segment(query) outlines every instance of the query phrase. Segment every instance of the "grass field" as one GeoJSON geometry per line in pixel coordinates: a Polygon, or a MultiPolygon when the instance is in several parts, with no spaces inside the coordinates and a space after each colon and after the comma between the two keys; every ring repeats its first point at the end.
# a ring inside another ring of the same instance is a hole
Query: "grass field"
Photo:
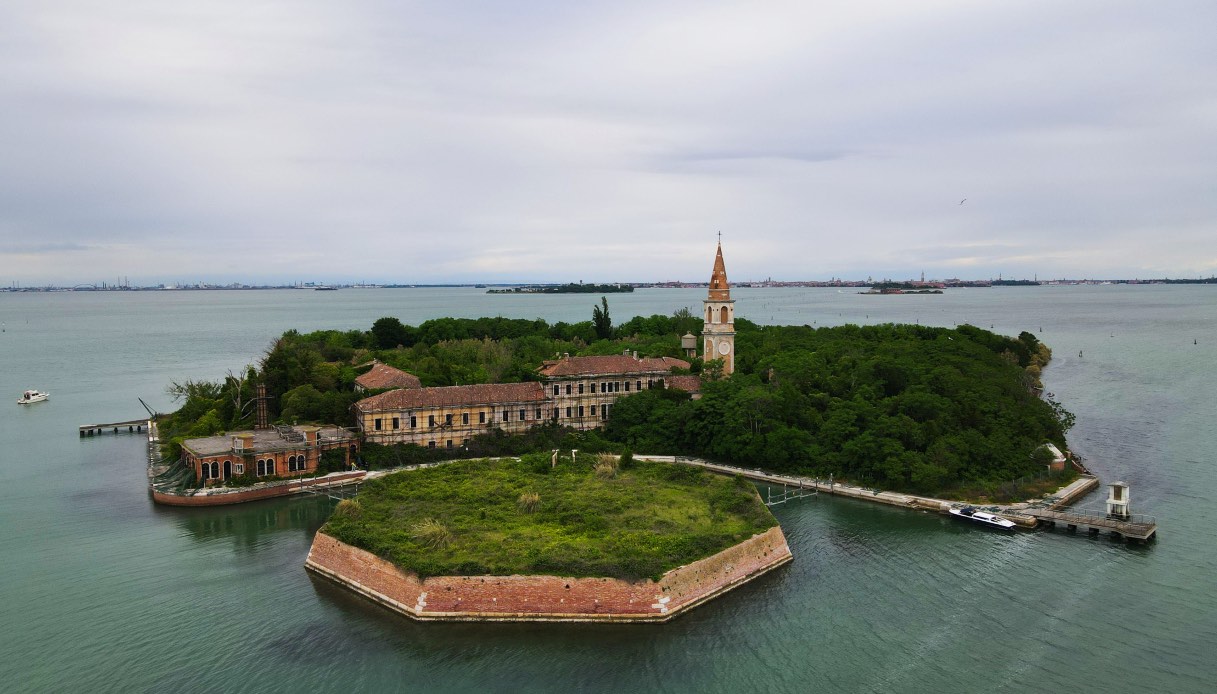
{"type": "Polygon", "coordinates": [[[658,578],[666,571],[713,554],[778,524],[749,481],[711,474],[693,467],[628,460],[622,462],[615,456],[582,454],[572,463],[569,453],[552,469],[549,454],[531,454],[517,459],[467,461],[390,475],[365,484],[356,499],[341,502],[322,531],[342,541],[367,550],[421,576],[450,575],[553,575],[577,577],[658,578]]]}

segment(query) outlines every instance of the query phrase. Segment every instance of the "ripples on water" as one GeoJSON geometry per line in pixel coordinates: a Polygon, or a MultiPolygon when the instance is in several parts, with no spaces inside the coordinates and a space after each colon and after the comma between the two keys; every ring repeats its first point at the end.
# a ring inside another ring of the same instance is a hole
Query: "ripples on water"
{"type": "MultiPolygon", "coordinates": [[[[52,401],[0,417],[0,584],[7,592],[0,604],[0,679],[10,691],[570,691],[745,692],[986,690],[999,691],[1209,691],[1217,672],[1211,653],[1217,640],[1216,552],[1211,541],[1212,451],[1217,449],[1210,398],[1217,388],[1213,287],[1055,288],[962,291],[934,297],[866,297],[829,290],[738,290],[740,314],[765,322],[826,325],[894,321],[946,325],[967,321],[1013,335],[1028,329],[1055,348],[1056,359],[1046,374],[1047,388],[1079,416],[1071,441],[1103,478],[1132,481],[1134,509],[1158,516],[1163,537],[1149,549],[1055,532],[1002,535],[953,523],[935,515],[825,497],[787,503],[775,508],[796,558],[792,563],[666,625],[412,624],[307,573],[302,566],[312,536],[331,509],[327,499],[293,499],[213,510],[153,507],[144,490],[141,440],[124,436],[77,441],[76,424],[139,414],[136,395],[169,410],[161,389],[173,378],[215,378],[252,360],[282,329],[364,328],[386,314],[414,323],[433,316],[504,315],[582,321],[591,309],[584,297],[491,297],[472,290],[180,293],[125,295],[0,295],[8,330],[0,341],[0,395],[34,387],[52,391],[52,401]]],[[[699,305],[700,291],[655,290],[612,298],[617,319],[699,305]]],[[[1083,503],[1100,506],[1104,491],[1083,503]]]]}

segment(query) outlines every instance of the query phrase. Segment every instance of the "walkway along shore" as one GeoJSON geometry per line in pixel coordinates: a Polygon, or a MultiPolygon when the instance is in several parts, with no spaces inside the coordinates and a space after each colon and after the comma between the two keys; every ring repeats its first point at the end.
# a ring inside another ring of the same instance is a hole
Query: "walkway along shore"
{"type": "MultiPolygon", "coordinates": [[[[813,478],[783,475],[715,463],[692,457],[675,456],[634,455],[637,459],[658,462],[666,462],[696,466],[723,474],[740,475],[748,479],[773,484],[810,488],[820,492],[911,509],[946,513],[952,508],[958,508],[969,505],[963,502],[871,489],[813,478]]],[[[1047,510],[1057,510],[1069,505],[1099,485],[1098,478],[1092,475],[1084,475],[1047,499],[1042,507],[1047,510]]],[[[1031,509],[1033,505],[1029,501],[1015,504],[987,506],[1023,528],[1035,528],[1039,522],[1037,518],[1024,512],[1031,509]]]]}

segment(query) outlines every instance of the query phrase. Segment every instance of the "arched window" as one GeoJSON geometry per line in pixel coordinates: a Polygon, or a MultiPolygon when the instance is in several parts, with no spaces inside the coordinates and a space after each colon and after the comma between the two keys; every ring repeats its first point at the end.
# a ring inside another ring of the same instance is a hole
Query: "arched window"
{"type": "Polygon", "coordinates": [[[201,471],[202,479],[206,480],[210,478],[210,464],[204,462],[201,466],[201,471]]]}
{"type": "Polygon", "coordinates": [[[721,309],[721,320],[718,322],[725,324],[729,322],[728,317],[728,308],[724,305],[721,309]]]}
{"type": "Polygon", "coordinates": [[[267,475],[275,475],[275,463],[274,459],[267,459],[266,464],[267,462],[267,475]]]}
{"type": "Polygon", "coordinates": [[[297,456],[293,455],[288,457],[288,469],[290,473],[296,471],[296,457],[297,456]]]}
{"type": "Polygon", "coordinates": [[[706,312],[706,322],[709,323],[713,322],[713,310],[711,307],[707,307],[706,312]]]}
{"type": "Polygon", "coordinates": [[[217,462],[213,462],[210,464],[211,470],[211,477],[218,479],[219,477],[219,467],[217,462]]]}
{"type": "Polygon", "coordinates": [[[265,476],[265,465],[266,461],[263,459],[257,459],[257,476],[265,476]]]}

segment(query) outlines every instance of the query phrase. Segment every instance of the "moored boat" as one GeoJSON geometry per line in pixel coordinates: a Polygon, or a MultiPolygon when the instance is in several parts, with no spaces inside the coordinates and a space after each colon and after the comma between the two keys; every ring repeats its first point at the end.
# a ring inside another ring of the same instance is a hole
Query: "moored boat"
{"type": "Polygon", "coordinates": [[[953,516],[960,519],[967,520],[991,527],[1006,530],[1015,528],[1015,523],[1009,520],[993,514],[977,510],[969,505],[961,509],[959,508],[950,508],[949,513],[953,516]]]}
{"type": "Polygon", "coordinates": [[[17,404],[29,404],[44,401],[48,399],[50,393],[44,393],[37,390],[26,390],[21,398],[17,400],[17,404]]]}

